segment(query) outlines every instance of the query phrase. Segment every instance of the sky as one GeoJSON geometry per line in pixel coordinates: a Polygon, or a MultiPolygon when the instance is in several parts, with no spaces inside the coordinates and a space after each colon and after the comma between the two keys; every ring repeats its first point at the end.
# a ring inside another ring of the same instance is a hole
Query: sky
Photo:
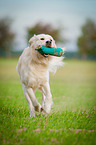
{"type": "Polygon", "coordinates": [[[0,18],[6,17],[10,17],[13,20],[12,29],[16,34],[16,43],[18,44],[16,48],[19,50],[23,49],[27,46],[26,39],[26,29],[31,26],[33,26],[38,22],[43,22],[46,24],[52,24],[55,28],[57,27],[61,27],[61,26],[65,29],[63,30],[62,31],[62,38],[63,36],[69,40],[68,43],[62,45],[68,48],[66,49],[69,51],[73,51],[77,50],[76,41],[78,36],[80,36],[81,32],[80,27],[85,23],[86,19],[90,18],[91,19],[96,22],[96,0],[0,0],[0,18]]]}

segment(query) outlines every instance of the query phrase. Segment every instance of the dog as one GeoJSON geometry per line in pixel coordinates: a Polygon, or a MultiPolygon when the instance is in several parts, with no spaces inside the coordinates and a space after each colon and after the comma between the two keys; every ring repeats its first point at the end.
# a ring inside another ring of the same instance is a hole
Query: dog
{"type": "Polygon", "coordinates": [[[24,50],[19,59],[16,69],[19,75],[23,90],[24,94],[29,105],[29,109],[30,117],[33,116],[35,116],[35,111],[41,112],[43,111],[49,114],[51,109],[52,101],[52,96],[50,91],[49,78],[49,72],[51,72],[55,73],[58,67],[63,65],[63,57],[59,57],[48,55],[43,55],[36,51],[35,48],[41,46],[52,47],[56,47],[55,41],[50,35],[40,34],[38,35],[34,35],[29,41],[29,46],[26,48],[24,50]],[[42,106],[40,105],[35,96],[35,92],[37,88],[38,89],[42,92],[42,106]]]}

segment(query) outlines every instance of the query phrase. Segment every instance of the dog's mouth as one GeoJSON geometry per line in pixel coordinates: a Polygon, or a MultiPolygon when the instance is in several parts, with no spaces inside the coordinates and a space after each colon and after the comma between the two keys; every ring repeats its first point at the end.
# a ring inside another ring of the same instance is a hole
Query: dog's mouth
{"type": "MultiPolygon", "coordinates": [[[[44,54],[43,56],[47,58],[49,55],[50,54],[44,54]]],[[[51,45],[47,45],[45,46],[51,48],[51,45]]]]}
{"type": "Polygon", "coordinates": [[[48,54],[46,54],[42,53],[44,54],[39,53],[44,57],[46,58],[50,55],[48,54]]]}
{"type": "Polygon", "coordinates": [[[46,48],[47,47],[51,48],[51,44],[46,44],[46,48]]]}
{"type": "Polygon", "coordinates": [[[49,55],[46,54],[42,54],[43,56],[47,58],[49,55]]]}
{"type": "MultiPolygon", "coordinates": [[[[48,54],[41,53],[43,54],[39,53],[44,57],[46,58],[50,55],[48,54]]],[[[48,45],[45,46],[51,48],[51,45],[48,46],[48,45]]]]}

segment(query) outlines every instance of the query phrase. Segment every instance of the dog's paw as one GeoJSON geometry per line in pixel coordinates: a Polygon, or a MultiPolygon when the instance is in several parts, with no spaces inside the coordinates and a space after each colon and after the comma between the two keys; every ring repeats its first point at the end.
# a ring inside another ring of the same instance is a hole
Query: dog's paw
{"type": "Polygon", "coordinates": [[[42,106],[41,108],[41,112],[45,111],[44,110],[42,106]]]}
{"type": "Polygon", "coordinates": [[[52,98],[48,99],[45,101],[45,103],[43,109],[43,111],[47,113],[48,115],[50,113],[52,104],[53,104],[52,98]]]}
{"type": "Polygon", "coordinates": [[[49,114],[51,109],[51,105],[47,104],[49,105],[45,105],[43,111],[47,113],[48,114],[49,114]]]}
{"type": "Polygon", "coordinates": [[[45,109],[43,108],[45,107],[41,107],[41,112],[46,113],[47,113],[45,109]]]}
{"type": "Polygon", "coordinates": [[[34,106],[35,111],[40,112],[41,112],[41,105],[40,104],[36,106],[34,106]]]}

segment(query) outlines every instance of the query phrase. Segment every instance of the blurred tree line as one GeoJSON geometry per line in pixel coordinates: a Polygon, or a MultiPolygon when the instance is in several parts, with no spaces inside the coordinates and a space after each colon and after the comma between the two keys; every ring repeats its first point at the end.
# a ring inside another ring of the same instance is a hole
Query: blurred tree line
{"type": "Polygon", "coordinates": [[[16,33],[12,32],[11,28],[12,20],[8,18],[3,18],[5,19],[0,19],[0,52],[5,52],[5,55],[9,57],[10,56],[10,52],[13,47],[14,43],[15,34],[16,33]]]}
{"type": "MultiPolygon", "coordinates": [[[[78,37],[77,40],[78,49],[81,54],[82,54],[83,58],[85,58],[87,54],[88,55],[95,55],[96,57],[96,23],[93,21],[89,19],[88,20],[87,19],[85,23],[81,28],[81,36],[78,37]]],[[[5,51],[8,57],[9,55],[10,57],[10,52],[12,49],[14,45],[15,35],[13,31],[11,30],[12,20],[8,18],[3,18],[5,19],[0,19],[0,54],[3,51],[5,51]]],[[[66,42],[66,39],[61,37],[61,33],[62,29],[61,27],[57,28],[58,29],[54,28],[51,24],[47,24],[43,25],[45,24],[38,22],[35,26],[28,28],[27,28],[26,32],[27,30],[27,37],[26,35],[27,43],[29,39],[35,34],[39,34],[43,33],[51,35],[55,40],[57,42],[62,42],[62,43],[66,42]]]]}
{"type": "Polygon", "coordinates": [[[96,23],[94,22],[90,19],[89,19],[87,20],[86,20],[85,24],[81,27],[81,31],[82,33],[80,37],[78,38],[77,43],[79,50],[79,52],[83,55],[83,59],[84,57],[85,59],[87,54],[92,55],[96,55],[96,23]]]}
{"type": "Polygon", "coordinates": [[[57,42],[65,42],[65,38],[62,38],[61,35],[62,28],[60,27],[56,28],[58,29],[54,28],[53,27],[51,24],[45,24],[41,22],[40,22],[38,23],[34,26],[29,28],[27,28],[27,40],[29,40],[34,34],[38,35],[36,34],[43,34],[41,33],[46,34],[48,34],[52,36],[55,40],[57,42]]]}

